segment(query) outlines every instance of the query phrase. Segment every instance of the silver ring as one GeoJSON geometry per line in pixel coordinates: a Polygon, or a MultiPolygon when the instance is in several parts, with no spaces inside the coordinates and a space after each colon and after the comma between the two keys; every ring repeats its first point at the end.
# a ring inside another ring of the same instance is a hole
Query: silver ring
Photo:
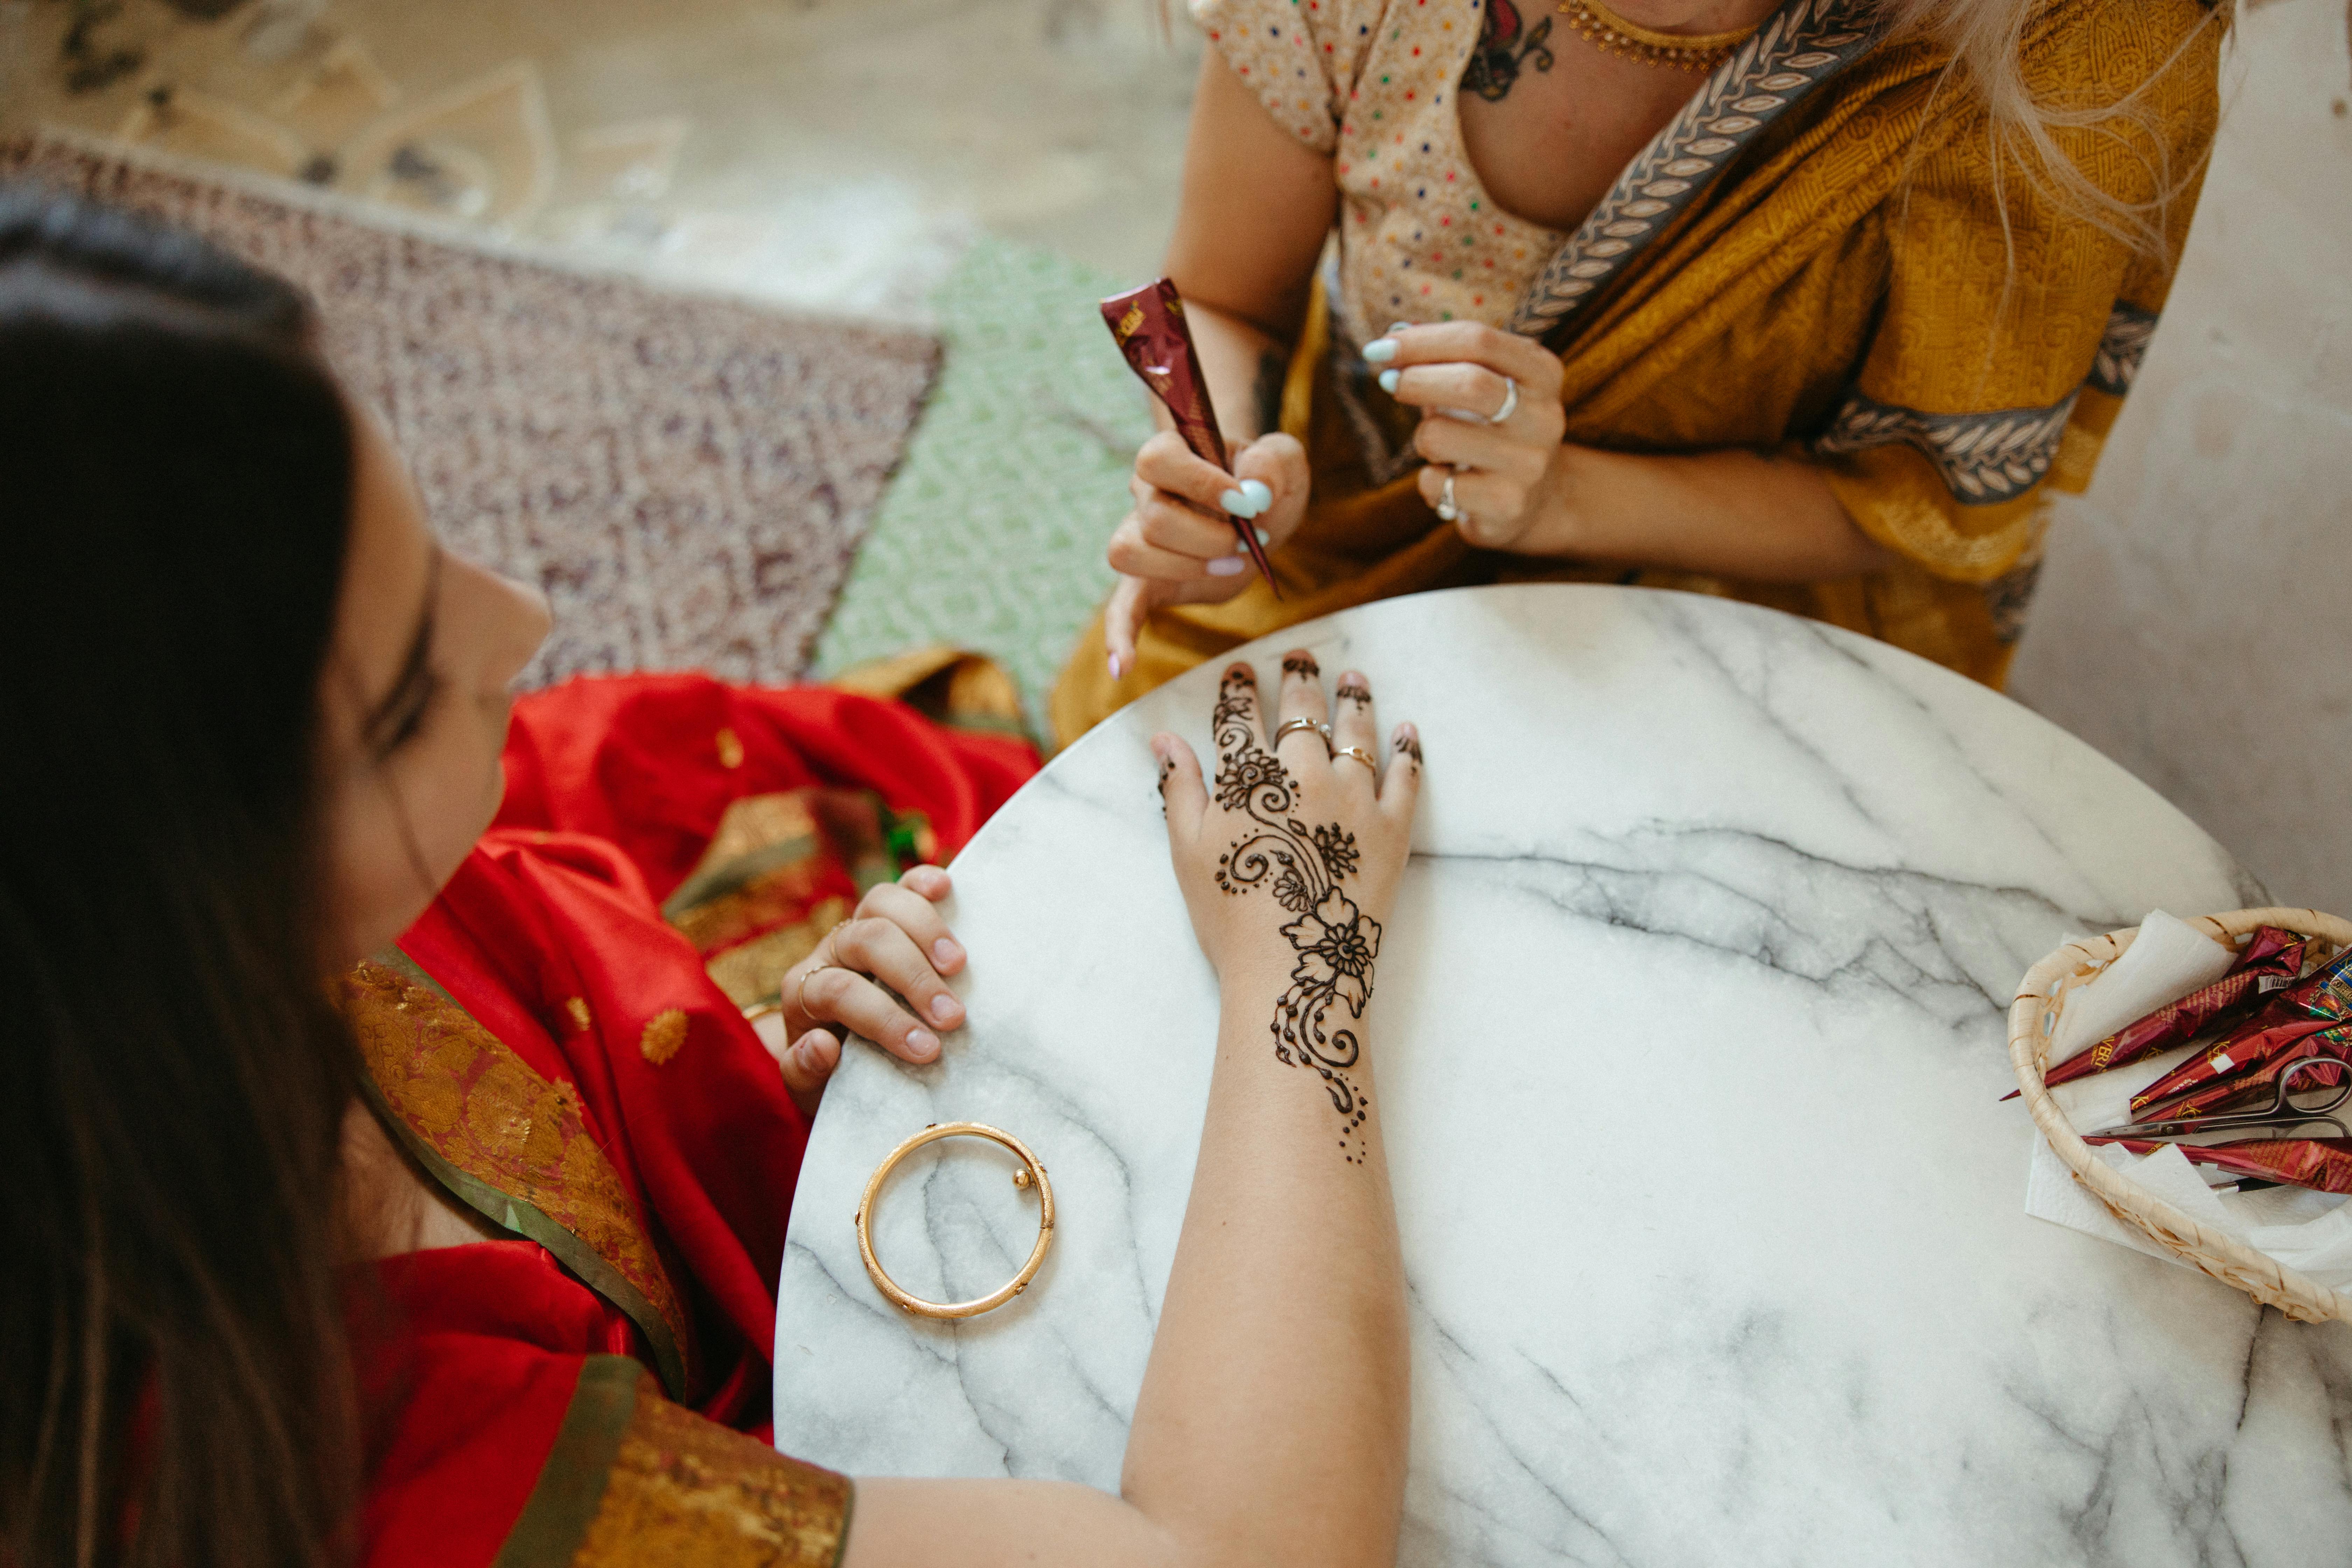
{"type": "Polygon", "coordinates": [[[1454,494],[1455,477],[1450,470],[1444,481],[1440,499],[1435,509],[1436,515],[1443,521],[1450,523],[1455,521],[1459,514],[1454,494]]]}
{"type": "Polygon", "coordinates": [[[1273,733],[1273,744],[1277,748],[1286,735],[1295,731],[1303,730],[1315,731],[1323,739],[1328,751],[1331,735],[1330,725],[1301,716],[1282,721],[1273,733]]]}
{"type": "Polygon", "coordinates": [[[1371,770],[1377,778],[1380,769],[1376,758],[1365,748],[1350,746],[1334,750],[1331,754],[1334,761],[1343,756],[1359,761],[1371,770]]]}
{"type": "Polygon", "coordinates": [[[1519,399],[1519,389],[1515,378],[1506,376],[1507,396],[1499,410],[1486,418],[1489,425],[1499,425],[1507,421],[1517,410],[1519,399]]]}

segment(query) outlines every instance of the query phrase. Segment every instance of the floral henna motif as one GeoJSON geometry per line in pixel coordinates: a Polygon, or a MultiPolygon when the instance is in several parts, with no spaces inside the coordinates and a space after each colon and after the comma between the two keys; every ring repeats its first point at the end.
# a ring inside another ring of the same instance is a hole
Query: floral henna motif
{"type": "Polygon", "coordinates": [[[1220,757],[1216,798],[1227,809],[1246,815],[1254,825],[1221,857],[1216,883],[1227,895],[1240,896],[1265,885],[1277,904],[1298,918],[1280,929],[1298,956],[1288,986],[1277,1002],[1271,1026],[1277,1060],[1316,1071],[1341,1118],[1342,1157],[1360,1164],[1366,1155],[1360,1131],[1370,1100],[1352,1075],[1360,1057],[1360,1040],[1344,1021],[1360,1019],[1370,999],[1382,928],[1342,891],[1341,884],[1357,873],[1361,858],[1354,836],[1337,823],[1310,827],[1296,816],[1297,794],[1288,773],[1258,742],[1254,711],[1255,681],[1244,671],[1226,675],[1213,720],[1220,757]]]}

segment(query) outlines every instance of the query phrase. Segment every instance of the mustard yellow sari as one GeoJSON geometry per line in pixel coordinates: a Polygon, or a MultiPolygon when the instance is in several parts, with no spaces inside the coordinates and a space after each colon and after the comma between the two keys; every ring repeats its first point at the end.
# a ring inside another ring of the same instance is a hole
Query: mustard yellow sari
{"type": "Polygon", "coordinates": [[[1900,558],[1883,573],[1801,585],[1764,584],[1679,572],[1610,568],[1475,550],[1433,515],[1407,467],[1414,412],[1381,395],[1318,289],[1285,389],[1281,426],[1307,443],[1315,486],[1306,522],[1273,558],[1282,599],[1256,580],[1229,602],[1163,609],[1146,625],[1134,670],[1110,679],[1097,615],[1053,693],[1052,718],[1062,743],[1161,681],[1255,637],[1372,599],[1430,589],[1527,580],[1614,581],[1740,597],[1866,633],[1998,687],[2004,678],[2038,572],[2049,491],[2083,489],[2149,341],[2189,220],[2218,112],[2217,71],[2224,20],[2197,0],[2051,0],[2027,28],[2021,60],[2036,98],[2057,108],[2126,108],[2096,125],[2054,131],[2060,148],[2102,191],[2147,211],[2166,243],[2149,255],[2055,199],[2031,153],[1997,156],[1988,114],[1933,42],[1880,38],[1866,0],[1790,0],[1633,162],[1519,300],[1507,323],[1561,354],[1570,442],[1668,454],[1731,447],[1791,454],[1818,464],[1857,525],[1900,558]]]}

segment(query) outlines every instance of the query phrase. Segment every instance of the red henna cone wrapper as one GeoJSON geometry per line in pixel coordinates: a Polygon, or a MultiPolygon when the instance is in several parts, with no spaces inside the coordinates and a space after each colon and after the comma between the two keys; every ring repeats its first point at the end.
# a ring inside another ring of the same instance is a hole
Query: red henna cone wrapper
{"type": "Polygon", "coordinates": [[[2152,1100],[2143,1107],[2136,1098],[2132,1114],[2136,1120],[2185,1121],[2225,1110],[2234,1112],[2266,1110],[2274,1102],[2276,1079],[2295,1062],[2315,1058],[2326,1064],[2297,1074],[2293,1088],[2295,1092],[2332,1086],[2341,1081],[2347,1060],[2352,1058],[2352,1026],[2341,1029],[2310,1034],[2277,1049],[2252,1068],[2218,1079],[2211,1079],[2186,1092],[2176,1092],[2161,1103],[2152,1100]]]}
{"type": "MultiPolygon", "coordinates": [[[[2352,948],[2331,963],[2272,994],[2250,1018],[2210,1048],[2146,1088],[2130,1101],[2135,1117],[2143,1116],[2150,1106],[2179,1100],[2163,1112],[2168,1120],[2202,1114],[2232,1097],[2273,1081],[2293,1061],[2314,1056],[2352,1060],[2352,948]]],[[[2296,1081],[2315,1086],[2340,1081],[2340,1072],[2323,1069],[2306,1073],[2296,1081]]]]}
{"type": "Polygon", "coordinates": [[[2051,1088],[2128,1064],[2190,1042],[2199,1035],[2250,1015],[2270,993],[2299,975],[2305,950],[2305,939],[2280,928],[2266,926],[2258,928],[2224,977],[2139,1019],[2088,1049],[2049,1069],[2043,1082],[2051,1088]]]}
{"type": "MultiPolygon", "coordinates": [[[[2352,1194],[2352,1142],[2333,1139],[2248,1142],[2210,1146],[2183,1146],[2182,1152],[2195,1164],[2210,1164],[2247,1179],[2256,1179],[2340,1194],[2352,1194]]],[[[2164,1145],[2140,1139],[2089,1140],[2116,1144],[2137,1154],[2147,1155],[2164,1145]]]]}
{"type": "MultiPolygon", "coordinates": [[[[1190,451],[1230,473],[1231,462],[1178,292],[1172,281],[1163,277],[1153,283],[1102,300],[1100,310],[1128,363],[1166,406],[1190,451]]],[[[1251,521],[1227,515],[1227,521],[1278,601],[1281,595],[1251,521]]]]}

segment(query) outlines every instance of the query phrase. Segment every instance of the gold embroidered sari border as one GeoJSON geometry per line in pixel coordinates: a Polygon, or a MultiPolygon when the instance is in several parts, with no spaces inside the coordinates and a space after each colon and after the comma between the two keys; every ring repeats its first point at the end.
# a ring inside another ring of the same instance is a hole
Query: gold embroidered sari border
{"type": "Polygon", "coordinates": [[[781,1455],[766,1444],[662,1398],[651,1377],[628,1357],[590,1357],[541,1479],[494,1563],[494,1568],[631,1568],[648,1563],[693,1563],[701,1568],[839,1568],[854,1509],[855,1486],[848,1477],[781,1455]]]}
{"type": "Polygon", "coordinates": [[[614,1461],[635,1413],[644,1369],[632,1358],[614,1355],[588,1356],[554,1442],[530,1496],[492,1563],[491,1568],[562,1568],[573,1560],[604,1504],[614,1461]]]}
{"type": "MultiPolygon", "coordinates": [[[[665,1386],[682,1398],[689,1385],[682,1331],[682,1309],[617,1174],[591,1142],[590,1173],[602,1192],[582,1197],[606,1209],[610,1224],[627,1227],[626,1249],[636,1254],[637,1270],[668,1300],[657,1302],[617,1261],[527,1194],[510,1192],[485,1175],[464,1168],[427,1139],[381,1081],[365,1037],[361,1040],[369,1070],[362,1075],[362,1091],[373,1113],[431,1176],[459,1200],[509,1233],[543,1246],[576,1277],[629,1317],[646,1336],[665,1386]]],[[[359,984],[371,966],[385,971],[395,982],[423,994],[483,1051],[491,1047],[517,1071],[543,1085],[547,1084],[406,954],[394,949],[361,966],[359,984]]],[[[364,1025],[362,1001],[352,1008],[355,1028],[364,1025]]]]}

